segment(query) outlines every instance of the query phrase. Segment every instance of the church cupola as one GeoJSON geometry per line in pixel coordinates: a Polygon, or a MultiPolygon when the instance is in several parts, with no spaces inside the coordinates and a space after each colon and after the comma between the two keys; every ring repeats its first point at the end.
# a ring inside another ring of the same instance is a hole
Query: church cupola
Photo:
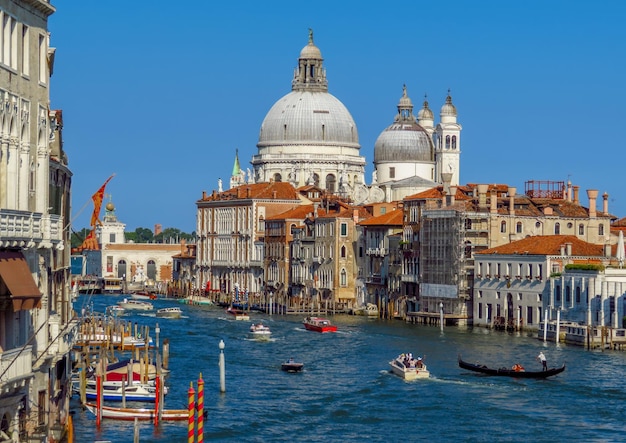
{"type": "Polygon", "coordinates": [[[434,124],[434,115],[432,111],[429,107],[429,105],[425,95],[425,99],[423,103],[423,108],[419,110],[417,116],[418,124],[428,130],[432,133],[432,131],[434,124]]]}
{"type": "Polygon", "coordinates": [[[447,95],[445,104],[442,107],[440,113],[441,123],[456,123],[457,113],[456,108],[452,102],[452,98],[448,89],[448,95],[447,95]]]}
{"type": "Polygon", "coordinates": [[[313,37],[313,30],[309,28],[309,38],[308,43],[301,51],[298,66],[294,72],[294,78],[292,82],[292,91],[302,91],[306,90],[328,92],[328,84],[325,70],[323,66],[323,60],[320,49],[314,44],[313,37]]]}

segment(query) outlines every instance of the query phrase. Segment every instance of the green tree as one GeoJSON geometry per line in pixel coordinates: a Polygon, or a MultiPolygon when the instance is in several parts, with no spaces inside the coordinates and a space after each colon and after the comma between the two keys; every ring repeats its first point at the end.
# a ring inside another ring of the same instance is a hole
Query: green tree
{"type": "Polygon", "coordinates": [[[125,232],[125,237],[127,242],[142,243],[148,243],[153,241],[154,237],[153,233],[150,229],[139,227],[133,232],[125,232]]]}
{"type": "Polygon", "coordinates": [[[71,238],[71,248],[76,248],[80,246],[90,232],[90,229],[86,228],[84,228],[77,232],[76,231],[72,231],[71,238]]]}

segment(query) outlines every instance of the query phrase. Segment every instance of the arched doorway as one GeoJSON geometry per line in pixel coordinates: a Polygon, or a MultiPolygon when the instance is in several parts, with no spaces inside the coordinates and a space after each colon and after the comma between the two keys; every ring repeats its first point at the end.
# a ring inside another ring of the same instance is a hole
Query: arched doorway
{"type": "Polygon", "coordinates": [[[127,264],[125,260],[119,260],[117,266],[117,277],[119,278],[126,279],[127,271],[127,264]]]}

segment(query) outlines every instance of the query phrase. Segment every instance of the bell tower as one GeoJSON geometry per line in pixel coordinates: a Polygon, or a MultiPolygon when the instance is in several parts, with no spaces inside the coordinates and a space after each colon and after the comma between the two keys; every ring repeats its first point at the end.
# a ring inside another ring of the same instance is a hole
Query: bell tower
{"type": "Polygon", "coordinates": [[[452,101],[449,90],[445,103],[442,107],[440,113],[440,122],[435,129],[435,149],[436,171],[436,181],[443,184],[442,174],[447,173],[452,174],[451,178],[450,185],[457,186],[460,181],[460,156],[461,152],[460,135],[462,127],[457,121],[457,111],[452,101]]]}

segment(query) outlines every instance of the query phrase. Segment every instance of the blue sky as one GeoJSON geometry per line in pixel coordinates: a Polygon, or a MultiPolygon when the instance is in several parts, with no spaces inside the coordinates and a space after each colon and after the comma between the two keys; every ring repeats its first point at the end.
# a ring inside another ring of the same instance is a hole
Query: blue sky
{"type": "Polygon", "coordinates": [[[587,207],[587,188],[609,193],[609,211],[620,218],[626,216],[626,196],[623,191],[626,106],[626,25],[626,2],[617,0],[593,2],[573,0],[403,2],[315,1],[230,2],[197,0],[175,4],[166,1],[134,2],[123,0],[101,2],[60,0],[52,3],[58,10],[50,19],[51,45],[57,49],[51,87],[51,108],[64,111],[64,145],[73,174],[73,229],[87,228],[92,209],[91,196],[111,174],[116,174],[107,187],[119,220],[127,224],[127,231],[159,225],[194,232],[197,199],[217,188],[218,177],[228,184],[237,148],[244,169],[255,152],[261,123],[272,105],[291,90],[291,79],[301,49],[307,44],[309,27],[324,58],[330,93],[343,102],[357,123],[362,154],[367,160],[366,179],[371,182],[373,147],[378,136],[393,120],[404,83],[417,111],[426,95],[437,119],[449,88],[463,129],[461,136],[461,183],[505,183],[523,193],[526,180],[570,181],[580,187],[581,202],[587,207]]]}

